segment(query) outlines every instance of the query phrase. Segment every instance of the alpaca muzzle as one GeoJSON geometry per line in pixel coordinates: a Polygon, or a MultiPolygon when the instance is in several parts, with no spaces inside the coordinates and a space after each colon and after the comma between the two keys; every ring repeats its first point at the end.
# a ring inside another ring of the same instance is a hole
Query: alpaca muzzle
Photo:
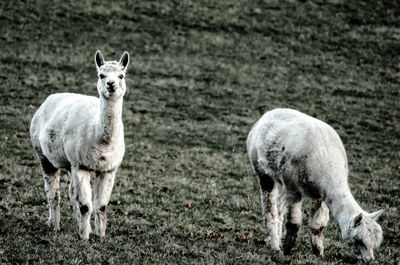
{"type": "Polygon", "coordinates": [[[115,82],[113,81],[108,81],[107,84],[107,88],[108,92],[113,93],[115,92],[115,82]]]}

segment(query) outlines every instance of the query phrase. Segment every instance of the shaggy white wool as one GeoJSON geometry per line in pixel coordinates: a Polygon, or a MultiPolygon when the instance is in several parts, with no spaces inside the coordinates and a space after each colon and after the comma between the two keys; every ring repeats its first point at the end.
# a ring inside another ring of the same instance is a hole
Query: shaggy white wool
{"type": "Polygon", "coordinates": [[[329,221],[329,209],[337,220],[341,228],[344,239],[350,244],[353,251],[360,259],[366,260],[373,259],[373,248],[379,246],[382,240],[382,229],[376,221],[382,211],[369,214],[362,210],[352,195],[347,182],[348,170],[346,153],[340,138],[333,128],[324,122],[292,109],[275,109],[264,114],[251,130],[247,140],[247,150],[253,169],[257,175],[260,183],[263,213],[267,226],[271,248],[275,250],[281,250],[282,223],[283,219],[283,213],[278,210],[287,209],[286,233],[283,247],[285,253],[289,253],[294,245],[301,222],[301,203],[304,196],[311,197],[314,201],[309,225],[311,242],[315,253],[323,256],[323,238],[322,231],[329,221]]]}
{"type": "Polygon", "coordinates": [[[58,231],[60,222],[59,203],[59,169],[64,168],[70,172],[71,179],[69,193],[73,208],[79,227],[79,234],[82,239],[88,239],[90,231],[90,215],[94,209],[95,215],[95,224],[96,234],[103,237],[105,233],[107,219],[105,210],[110,198],[116,172],[123,158],[125,149],[122,116],[123,97],[126,90],[125,75],[129,61],[128,53],[124,52],[119,62],[111,61],[105,61],[101,52],[97,51],[95,55],[95,61],[99,78],[97,84],[99,98],[79,94],[67,93],[61,93],[50,95],[40,107],[32,119],[30,130],[32,144],[41,163],[45,184],[45,189],[49,206],[49,216],[48,225],[58,231]],[[92,204],[92,192],[90,184],[90,172],[95,172],[93,191],[93,207],[92,204]]]}

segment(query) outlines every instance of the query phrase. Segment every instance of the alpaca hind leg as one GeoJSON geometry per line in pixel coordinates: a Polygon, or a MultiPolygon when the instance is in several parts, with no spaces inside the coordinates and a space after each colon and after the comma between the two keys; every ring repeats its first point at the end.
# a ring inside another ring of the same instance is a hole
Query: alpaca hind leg
{"type": "Polygon", "coordinates": [[[286,226],[286,234],[284,244],[284,254],[289,255],[291,251],[295,244],[300,226],[302,221],[302,200],[301,195],[295,194],[291,194],[290,198],[287,199],[288,204],[288,208],[286,226]]]}
{"type": "Polygon", "coordinates": [[[79,237],[82,239],[88,239],[91,231],[90,224],[90,217],[92,210],[92,204],[90,182],[90,174],[88,171],[77,169],[72,169],[71,172],[70,197],[73,208],[79,227],[79,237]]]}
{"type": "Polygon", "coordinates": [[[276,183],[272,178],[266,175],[262,175],[260,178],[260,188],[262,208],[263,217],[265,221],[267,229],[268,235],[266,241],[269,242],[271,249],[275,251],[280,251],[281,247],[281,235],[279,221],[277,199],[279,187],[280,184],[276,183]]]}
{"type": "Polygon", "coordinates": [[[309,233],[311,241],[313,252],[316,255],[323,256],[324,252],[323,239],[323,230],[326,226],[329,220],[329,210],[325,203],[321,200],[313,200],[312,204],[311,213],[311,217],[309,221],[309,233]]]}
{"type": "Polygon", "coordinates": [[[112,190],[114,184],[115,172],[106,173],[102,173],[98,172],[100,173],[96,173],[96,178],[94,182],[94,207],[95,219],[95,230],[97,235],[104,238],[107,222],[106,207],[109,203],[112,190]]]}
{"type": "Polygon", "coordinates": [[[277,207],[278,205],[278,219],[279,223],[278,230],[278,237],[281,238],[282,238],[283,228],[284,219],[286,211],[286,191],[284,186],[279,184],[276,185],[278,185],[277,207]]]}
{"type": "Polygon", "coordinates": [[[47,225],[57,231],[60,229],[60,209],[59,204],[60,200],[59,183],[60,178],[59,173],[59,169],[55,168],[51,163],[45,156],[38,154],[40,161],[43,173],[44,185],[45,190],[49,209],[49,218],[47,222],[46,221],[47,225]]]}

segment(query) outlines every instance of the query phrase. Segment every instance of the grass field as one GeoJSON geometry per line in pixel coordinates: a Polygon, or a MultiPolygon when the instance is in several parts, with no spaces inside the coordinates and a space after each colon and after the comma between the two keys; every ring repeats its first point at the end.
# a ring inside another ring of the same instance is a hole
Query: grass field
{"type": "Polygon", "coordinates": [[[262,220],[257,179],[252,172],[246,155],[245,140],[252,125],[264,112],[276,107],[295,108],[327,122],[337,130],[347,150],[350,169],[349,183],[356,199],[363,208],[369,211],[381,209],[385,211],[380,221],[384,232],[384,242],[375,252],[376,264],[399,264],[400,254],[399,206],[400,202],[400,56],[400,1],[293,0],[235,1],[231,0],[181,1],[168,0],[152,1],[62,1],[0,1],[0,264],[127,264],[131,263],[180,264],[344,264],[357,262],[342,239],[337,222],[332,218],[325,232],[325,258],[313,256],[307,234],[308,200],[304,205],[304,223],[292,255],[275,254],[264,245],[266,231],[262,220]],[[87,242],[79,241],[68,197],[68,173],[62,173],[61,231],[56,233],[44,226],[48,213],[40,169],[29,140],[29,125],[34,112],[49,94],[65,91],[95,95],[97,78],[93,56],[99,48],[107,60],[117,60],[125,49],[131,53],[131,62],[127,76],[128,92],[125,97],[123,115],[126,149],[125,158],[118,172],[108,212],[109,221],[105,239],[101,240],[93,234],[87,242]]]}

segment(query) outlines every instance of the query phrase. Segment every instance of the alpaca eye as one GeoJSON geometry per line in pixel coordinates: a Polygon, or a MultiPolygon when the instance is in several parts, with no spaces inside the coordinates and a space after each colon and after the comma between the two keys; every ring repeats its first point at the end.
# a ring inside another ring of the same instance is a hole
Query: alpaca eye
{"type": "Polygon", "coordinates": [[[100,74],[99,76],[102,80],[103,79],[106,77],[104,74],[100,74]]]}
{"type": "Polygon", "coordinates": [[[119,78],[122,79],[124,78],[124,75],[120,75],[119,78]]]}

